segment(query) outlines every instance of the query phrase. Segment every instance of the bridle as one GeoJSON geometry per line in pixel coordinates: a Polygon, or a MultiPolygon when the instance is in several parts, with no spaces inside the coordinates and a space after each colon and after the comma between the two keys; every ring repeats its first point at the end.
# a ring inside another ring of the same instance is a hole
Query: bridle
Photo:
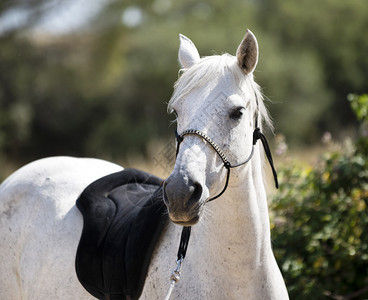
{"type": "Polygon", "coordinates": [[[180,145],[186,135],[197,135],[208,143],[220,157],[224,165],[227,170],[225,185],[221,192],[217,195],[207,200],[209,202],[218,198],[225,192],[228,186],[230,175],[230,170],[233,168],[239,167],[244,165],[250,161],[254,153],[254,147],[259,139],[260,139],[263,145],[266,155],[271,167],[273,175],[276,188],[279,188],[277,174],[274,166],[271,152],[266,138],[258,126],[259,108],[258,98],[255,92],[255,98],[257,107],[256,111],[255,122],[255,128],[253,132],[253,141],[250,155],[246,158],[243,162],[235,164],[231,164],[226,155],[216,143],[205,133],[199,130],[195,129],[188,129],[184,131],[180,134],[175,129],[175,134],[177,142],[176,157],[178,156],[179,150],[180,145]]]}
{"type": "Polygon", "coordinates": [[[179,135],[175,130],[175,135],[177,140],[177,144],[176,157],[178,154],[180,145],[186,135],[196,135],[200,137],[208,143],[214,150],[218,154],[222,161],[224,166],[227,170],[226,180],[224,187],[220,193],[208,199],[207,202],[209,202],[218,198],[225,192],[228,186],[230,175],[230,169],[238,167],[244,165],[250,161],[254,153],[254,147],[259,139],[261,140],[267,157],[271,167],[273,174],[276,188],[278,188],[278,182],[276,170],[275,170],[271,153],[268,143],[264,135],[257,126],[253,132],[253,141],[252,145],[251,152],[247,158],[243,162],[235,164],[231,164],[224,152],[221,149],[208,135],[203,132],[199,130],[193,129],[187,129],[179,135]]]}
{"type": "MultiPolygon", "coordinates": [[[[274,165],[269,145],[266,138],[258,126],[258,100],[256,95],[257,111],[257,115],[255,119],[255,128],[253,132],[253,139],[251,152],[245,160],[236,164],[231,164],[226,155],[218,145],[205,133],[196,129],[188,129],[179,134],[175,129],[175,134],[177,142],[176,156],[178,156],[180,145],[183,141],[185,136],[190,135],[196,135],[208,143],[219,156],[222,161],[224,166],[227,170],[225,185],[221,192],[205,201],[208,202],[212,201],[220,197],[227,189],[230,177],[230,170],[244,165],[250,161],[254,153],[254,148],[258,140],[261,140],[267,158],[271,167],[276,188],[279,187],[277,175],[274,165]]],[[[171,284],[169,291],[165,299],[169,299],[176,282],[180,281],[180,272],[181,264],[185,258],[189,241],[191,230],[191,226],[184,226],[182,232],[177,257],[177,266],[174,270],[170,278],[171,284]]]]}

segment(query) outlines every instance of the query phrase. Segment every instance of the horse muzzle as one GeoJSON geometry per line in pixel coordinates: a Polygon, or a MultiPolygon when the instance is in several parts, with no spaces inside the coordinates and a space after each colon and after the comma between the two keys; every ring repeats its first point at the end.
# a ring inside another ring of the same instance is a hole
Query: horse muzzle
{"type": "Polygon", "coordinates": [[[203,212],[203,207],[205,203],[203,188],[200,183],[188,179],[186,180],[182,177],[171,175],[164,183],[164,201],[168,209],[170,219],[176,224],[186,226],[192,226],[198,222],[203,212]]]}

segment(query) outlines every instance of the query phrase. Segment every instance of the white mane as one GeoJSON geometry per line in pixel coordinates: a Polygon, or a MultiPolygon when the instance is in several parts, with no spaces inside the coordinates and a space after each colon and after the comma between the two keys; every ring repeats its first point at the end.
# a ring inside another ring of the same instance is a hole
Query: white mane
{"type": "Polygon", "coordinates": [[[203,86],[210,85],[214,82],[219,82],[226,72],[230,72],[236,84],[239,88],[239,94],[252,99],[254,109],[256,109],[258,103],[259,122],[258,126],[262,127],[262,123],[265,123],[271,130],[273,129],[272,122],[264,103],[264,98],[258,84],[253,79],[253,74],[245,75],[239,66],[236,57],[226,53],[227,54],[210,56],[202,58],[201,61],[183,72],[182,76],[175,82],[173,94],[168,104],[168,112],[172,114],[172,107],[173,103],[181,99],[193,91],[203,86]]]}

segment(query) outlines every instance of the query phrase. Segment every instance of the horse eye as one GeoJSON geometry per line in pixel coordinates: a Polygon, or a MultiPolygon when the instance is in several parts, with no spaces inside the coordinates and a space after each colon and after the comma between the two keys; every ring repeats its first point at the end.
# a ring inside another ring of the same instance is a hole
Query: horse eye
{"type": "Polygon", "coordinates": [[[234,109],[230,114],[230,118],[234,120],[238,120],[242,117],[243,113],[244,112],[242,112],[244,108],[242,107],[238,107],[234,109]]]}
{"type": "Polygon", "coordinates": [[[186,70],[187,69],[180,69],[178,72],[178,77],[181,77],[182,75],[182,73],[183,75],[186,70]]]}

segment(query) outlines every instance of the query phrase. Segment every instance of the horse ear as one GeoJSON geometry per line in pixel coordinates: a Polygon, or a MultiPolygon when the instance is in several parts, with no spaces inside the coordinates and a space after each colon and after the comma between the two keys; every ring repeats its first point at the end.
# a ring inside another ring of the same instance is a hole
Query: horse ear
{"type": "Polygon", "coordinates": [[[194,64],[200,61],[200,57],[197,49],[191,40],[185,36],[181,34],[179,34],[180,40],[180,44],[178,56],[181,66],[186,69],[190,67],[194,64]]]}
{"type": "Polygon", "coordinates": [[[258,44],[256,39],[254,35],[248,28],[244,37],[237,50],[236,54],[238,61],[239,65],[243,70],[246,74],[252,73],[256,67],[258,60],[258,44]]]}

